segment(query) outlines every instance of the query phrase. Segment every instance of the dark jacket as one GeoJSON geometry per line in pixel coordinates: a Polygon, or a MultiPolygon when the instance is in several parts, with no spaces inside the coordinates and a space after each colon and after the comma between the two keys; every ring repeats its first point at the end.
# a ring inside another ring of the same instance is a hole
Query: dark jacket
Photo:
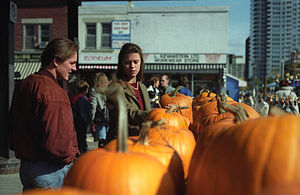
{"type": "MultiPolygon", "coordinates": [[[[128,113],[128,124],[129,136],[133,136],[138,135],[140,127],[140,126],[147,116],[151,110],[150,102],[149,97],[146,86],[142,82],[138,82],[139,88],[141,95],[142,99],[144,103],[145,110],[141,110],[141,108],[135,95],[130,88],[123,83],[123,90],[125,90],[120,93],[123,94],[123,99],[126,105],[128,113]]],[[[117,120],[118,120],[117,116],[118,116],[115,108],[110,106],[109,111],[109,115],[110,119],[109,126],[109,130],[107,136],[107,141],[109,141],[116,138],[117,136],[117,120]]],[[[108,90],[110,89],[108,86],[108,90]]]]}
{"type": "Polygon", "coordinates": [[[79,152],[76,135],[73,122],[72,110],[68,96],[64,90],[58,84],[51,73],[45,70],[43,70],[38,73],[28,76],[14,91],[12,103],[9,115],[10,115],[10,148],[15,151],[15,155],[17,158],[32,161],[39,161],[43,160],[48,161],[54,161],[60,164],[69,164],[79,152]]]}

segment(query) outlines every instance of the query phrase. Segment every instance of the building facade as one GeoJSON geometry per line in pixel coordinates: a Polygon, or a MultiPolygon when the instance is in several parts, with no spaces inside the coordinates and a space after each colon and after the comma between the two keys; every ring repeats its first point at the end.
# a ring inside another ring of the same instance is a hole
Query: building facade
{"type": "Polygon", "coordinates": [[[290,58],[291,53],[300,46],[300,0],[251,0],[250,7],[250,55],[249,64],[252,68],[251,75],[258,75],[259,80],[263,80],[266,77],[274,77],[278,74],[280,74],[282,65],[286,60],[290,58]]]}
{"type": "Polygon", "coordinates": [[[42,51],[46,46],[50,40],[60,37],[68,38],[68,15],[67,6],[61,7],[37,8],[29,7],[31,8],[18,8],[18,13],[17,22],[15,26],[14,34],[15,38],[14,46],[15,50],[14,55],[14,65],[15,79],[16,81],[21,80],[27,77],[28,75],[38,71],[41,65],[40,60],[40,56],[42,51]]]}
{"type": "Polygon", "coordinates": [[[212,81],[220,78],[224,80],[226,73],[226,66],[228,62],[227,56],[228,52],[228,7],[135,7],[131,5],[113,6],[80,6],[78,12],[78,39],[80,48],[79,55],[79,69],[84,73],[99,71],[105,72],[109,74],[113,73],[117,67],[117,59],[119,51],[122,45],[127,42],[132,42],[137,44],[142,48],[145,55],[145,82],[147,82],[151,76],[159,76],[165,73],[170,76],[172,85],[176,85],[178,76],[184,74],[188,76],[191,82],[191,90],[195,92],[200,88],[208,88],[212,81]]]}
{"type": "Polygon", "coordinates": [[[229,54],[229,58],[228,69],[227,73],[232,75],[240,79],[245,80],[245,58],[244,60],[243,56],[237,56],[233,54],[229,54]]]}

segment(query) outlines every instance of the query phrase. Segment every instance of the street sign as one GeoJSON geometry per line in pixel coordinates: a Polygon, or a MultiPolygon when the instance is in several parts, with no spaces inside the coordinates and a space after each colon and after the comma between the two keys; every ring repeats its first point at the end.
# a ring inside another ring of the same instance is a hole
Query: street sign
{"type": "Polygon", "coordinates": [[[17,23],[17,6],[14,2],[10,1],[10,21],[14,23],[17,23]]]}

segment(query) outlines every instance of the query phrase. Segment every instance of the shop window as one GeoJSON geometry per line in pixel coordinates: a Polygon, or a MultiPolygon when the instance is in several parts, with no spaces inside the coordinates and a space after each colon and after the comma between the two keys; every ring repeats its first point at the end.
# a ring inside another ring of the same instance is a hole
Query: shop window
{"type": "Polygon", "coordinates": [[[48,43],[50,39],[50,24],[24,24],[24,49],[36,49],[41,48],[41,49],[45,48],[48,43]]]}
{"type": "Polygon", "coordinates": [[[86,23],[86,48],[91,49],[96,49],[96,23],[86,23]]]}
{"type": "Polygon", "coordinates": [[[101,42],[101,48],[111,48],[111,23],[101,23],[102,27],[101,42]]]}
{"type": "Polygon", "coordinates": [[[24,26],[24,49],[34,49],[35,43],[35,25],[33,24],[27,24],[25,25],[24,26]]]}

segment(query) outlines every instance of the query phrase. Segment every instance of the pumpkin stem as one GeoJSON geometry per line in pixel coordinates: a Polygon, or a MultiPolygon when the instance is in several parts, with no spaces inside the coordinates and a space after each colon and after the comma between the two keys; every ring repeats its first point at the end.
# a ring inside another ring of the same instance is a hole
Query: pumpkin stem
{"type": "Polygon", "coordinates": [[[244,121],[246,121],[248,119],[249,115],[248,113],[243,106],[239,104],[235,106],[232,105],[227,103],[221,103],[221,107],[225,110],[227,110],[231,112],[235,115],[235,122],[238,123],[244,121]]]}
{"type": "Polygon", "coordinates": [[[224,102],[224,100],[220,97],[221,96],[217,94],[215,98],[216,98],[217,102],[217,107],[220,115],[221,114],[226,112],[227,111],[223,109],[222,105],[224,102]]]}
{"type": "Polygon", "coordinates": [[[152,123],[151,124],[151,128],[162,125],[166,124],[166,119],[163,118],[157,121],[151,121],[152,123]]]}
{"type": "Polygon", "coordinates": [[[171,114],[172,112],[176,112],[176,111],[178,107],[178,105],[173,105],[165,112],[171,114]]]}
{"type": "Polygon", "coordinates": [[[149,145],[148,138],[149,133],[149,129],[152,125],[153,122],[152,121],[148,121],[143,123],[142,122],[142,126],[140,130],[139,135],[138,143],[141,144],[145,145],[149,145]]]}
{"type": "Polygon", "coordinates": [[[179,86],[176,88],[175,89],[169,96],[172,97],[176,97],[176,94],[180,92],[179,91],[182,87],[183,89],[183,86],[179,86]]]}
{"type": "Polygon", "coordinates": [[[181,110],[185,109],[189,109],[189,106],[177,106],[175,112],[181,111],[181,110]]]}
{"type": "Polygon", "coordinates": [[[127,143],[128,135],[128,122],[127,109],[121,93],[125,91],[122,90],[122,85],[118,83],[113,83],[110,87],[106,94],[107,98],[108,104],[114,105],[116,107],[118,115],[118,126],[117,145],[117,151],[120,152],[128,152],[128,147],[127,143]]]}

